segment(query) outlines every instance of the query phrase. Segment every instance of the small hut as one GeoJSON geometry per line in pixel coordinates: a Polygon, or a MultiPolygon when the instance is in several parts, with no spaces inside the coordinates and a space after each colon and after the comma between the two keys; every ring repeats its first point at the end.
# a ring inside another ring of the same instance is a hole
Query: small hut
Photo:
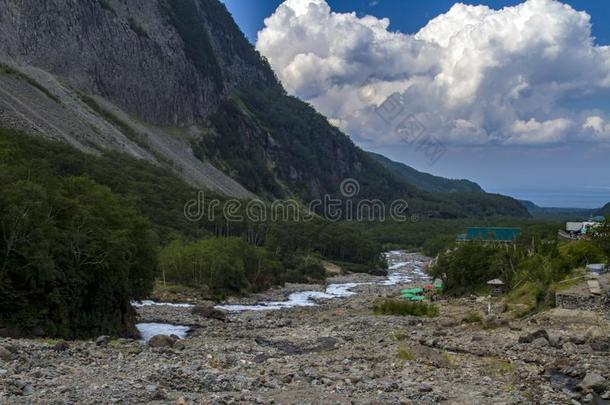
{"type": "Polygon", "coordinates": [[[505,285],[503,281],[499,279],[494,279],[489,281],[488,280],[487,284],[490,288],[492,297],[493,296],[498,296],[504,293],[504,287],[505,285]]]}

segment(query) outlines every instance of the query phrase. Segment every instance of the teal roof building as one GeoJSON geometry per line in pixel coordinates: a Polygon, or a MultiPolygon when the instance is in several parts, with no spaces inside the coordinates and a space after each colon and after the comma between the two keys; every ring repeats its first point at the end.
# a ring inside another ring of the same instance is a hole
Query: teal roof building
{"type": "Polygon", "coordinates": [[[484,227],[472,227],[467,229],[465,234],[462,234],[457,237],[457,241],[475,241],[496,242],[511,243],[516,241],[521,234],[521,229],[519,228],[484,227]]]}

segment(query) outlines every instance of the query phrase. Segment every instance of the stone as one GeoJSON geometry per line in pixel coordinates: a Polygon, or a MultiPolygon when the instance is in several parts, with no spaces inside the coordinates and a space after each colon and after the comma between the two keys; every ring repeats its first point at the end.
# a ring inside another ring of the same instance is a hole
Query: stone
{"type": "Polygon", "coordinates": [[[518,340],[519,343],[531,343],[535,341],[537,339],[542,337],[543,338],[548,341],[549,337],[547,331],[543,329],[539,329],[529,334],[520,336],[518,340]]]}
{"type": "Polygon", "coordinates": [[[22,390],[23,395],[25,396],[29,396],[34,394],[34,389],[32,385],[30,384],[25,384],[22,390]]]}
{"type": "Polygon", "coordinates": [[[551,346],[555,348],[561,348],[562,346],[561,342],[562,340],[562,335],[556,332],[548,332],[548,341],[551,346]]]}
{"type": "Polygon", "coordinates": [[[602,352],[610,352],[610,343],[609,339],[604,341],[595,341],[590,343],[591,348],[595,351],[602,352]]]}
{"type": "Polygon", "coordinates": [[[54,345],[52,349],[55,351],[60,352],[62,352],[67,350],[71,347],[70,346],[67,341],[60,341],[54,345]]]}
{"type": "Polygon", "coordinates": [[[549,342],[546,338],[542,337],[537,337],[532,343],[531,341],[531,346],[536,348],[540,348],[549,346],[549,342]]]}
{"type": "Polygon", "coordinates": [[[590,326],[585,333],[584,337],[587,342],[594,342],[602,339],[606,337],[606,335],[602,329],[598,326],[590,326]]]}
{"type": "Polygon", "coordinates": [[[0,360],[2,360],[6,362],[11,361],[13,357],[13,354],[8,350],[4,347],[0,346],[0,360]]]}
{"type": "Polygon", "coordinates": [[[425,383],[421,383],[418,387],[418,390],[421,392],[432,392],[433,388],[430,384],[425,383]]]}
{"type": "Polygon", "coordinates": [[[587,342],[586,341],[585,337],[580,335],[578,336],[574,336],[570,337],[570,341],[576,345],[582,345],[587,342]]]}
{"type": "Polygon", "coordinates": [[[592,401],[594,397],[593,396],[590,392],[589,394],[588,394],[583,398],[583,402],[588,403],[592,401]]]}
{"type": "Polygon", "coordinates": [[[198,305],[193,307],[191,311],[192,315],[197,315],[201,317],[209,319],[213,319],[221,321],[226,321],[227,316],[225,311],[219,310],[210,305],[198,305]]]}
{"type": "Polygon", "coordinates": [[[97,346],[103,347],[107,346],[111,339],[110,336],[104,335],[102,335],[97,338],[95,342],[97,346]]]}
{"type": "Polygon", "coordinates": [[[561,347],[564,352],[573,352],[577,350],[577,345],[572,342],[565,342],[561,347]]]}
{"type": "Polygon", "coordinates": [[[593,390],[597,392],[604,392],[608,387],[608,381],[603,377],[597,373],[593,372],[588,372],[582,381],[580,387],[584,390],[593,390]]]}
{"type": "Polygon", "coordinates": [[[151,338],[148,342],[149,346],[154,348],[169,347],[173,347],[177,340],[173,337],[165,335],[156,335],[151,338]]]}

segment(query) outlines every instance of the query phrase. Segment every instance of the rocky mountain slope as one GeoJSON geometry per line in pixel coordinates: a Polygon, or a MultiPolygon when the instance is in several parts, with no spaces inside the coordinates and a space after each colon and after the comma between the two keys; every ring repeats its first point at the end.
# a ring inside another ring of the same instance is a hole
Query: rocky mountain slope
{"type": "Polygon", "coordinates": [[[268,64],[247,41],[223,5],[217,0],[87,0],[76,3],[68,0],[48,0],[42,4],[33,0],[0,0],[0,125],[63,141],[89,153],[117,150],[172,170],[192,185],[240,198],[249,198],[257,195],[267,199],[293,197],[306,201],[326,194],[339,195],[340,183],[347,178],[358,180],[361,198],[408,199],[414,207],[450,217],[487,213],[527,216],[527,212],[508,198],[484,199],[473,204],[428,194],[394,175],[356,146],[342,133],[308,105],[286,94],[268,64]]]}

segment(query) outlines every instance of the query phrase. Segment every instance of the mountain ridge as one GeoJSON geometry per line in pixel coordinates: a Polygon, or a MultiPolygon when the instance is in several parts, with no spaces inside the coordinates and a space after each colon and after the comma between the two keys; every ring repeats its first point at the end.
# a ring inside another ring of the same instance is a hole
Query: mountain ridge
{"type": "Polygon", "coordinates": [[[394,161],[380,154],[372,152],[367,152],[369,155],[379,162],[391,172],[408,182],[425,191],[432,192],[446,193],[457,192],[485,192],[477,183],[464,179],[450,179],[419,171],[403,163],[394,161]]]}
{"type": "Polygon", "coordinates": [[[358,198],[408,199],[412,208],[439,217],[500,214],[527,216],[527,211],[508,197],[490,196],[447,197],[422,191],[389,171],[363,151],[308,104],[287,95],[266,60],[257,53],[237,26],[223,4],[216,0],[135,1],[127,3],[119,0],[89,0],[75,4],[67,0],[50,0],[41,7],[33,0],[2,0],[0,56],[3,67],[0,72],[0,125],[66,142],[90,154],[114,149],[172,170],[192,185],[239,198],[296,198],[302,202],[326,195],[340,196],[340,183],[347,178],[357,180],[361,186],[358,198]]]}

